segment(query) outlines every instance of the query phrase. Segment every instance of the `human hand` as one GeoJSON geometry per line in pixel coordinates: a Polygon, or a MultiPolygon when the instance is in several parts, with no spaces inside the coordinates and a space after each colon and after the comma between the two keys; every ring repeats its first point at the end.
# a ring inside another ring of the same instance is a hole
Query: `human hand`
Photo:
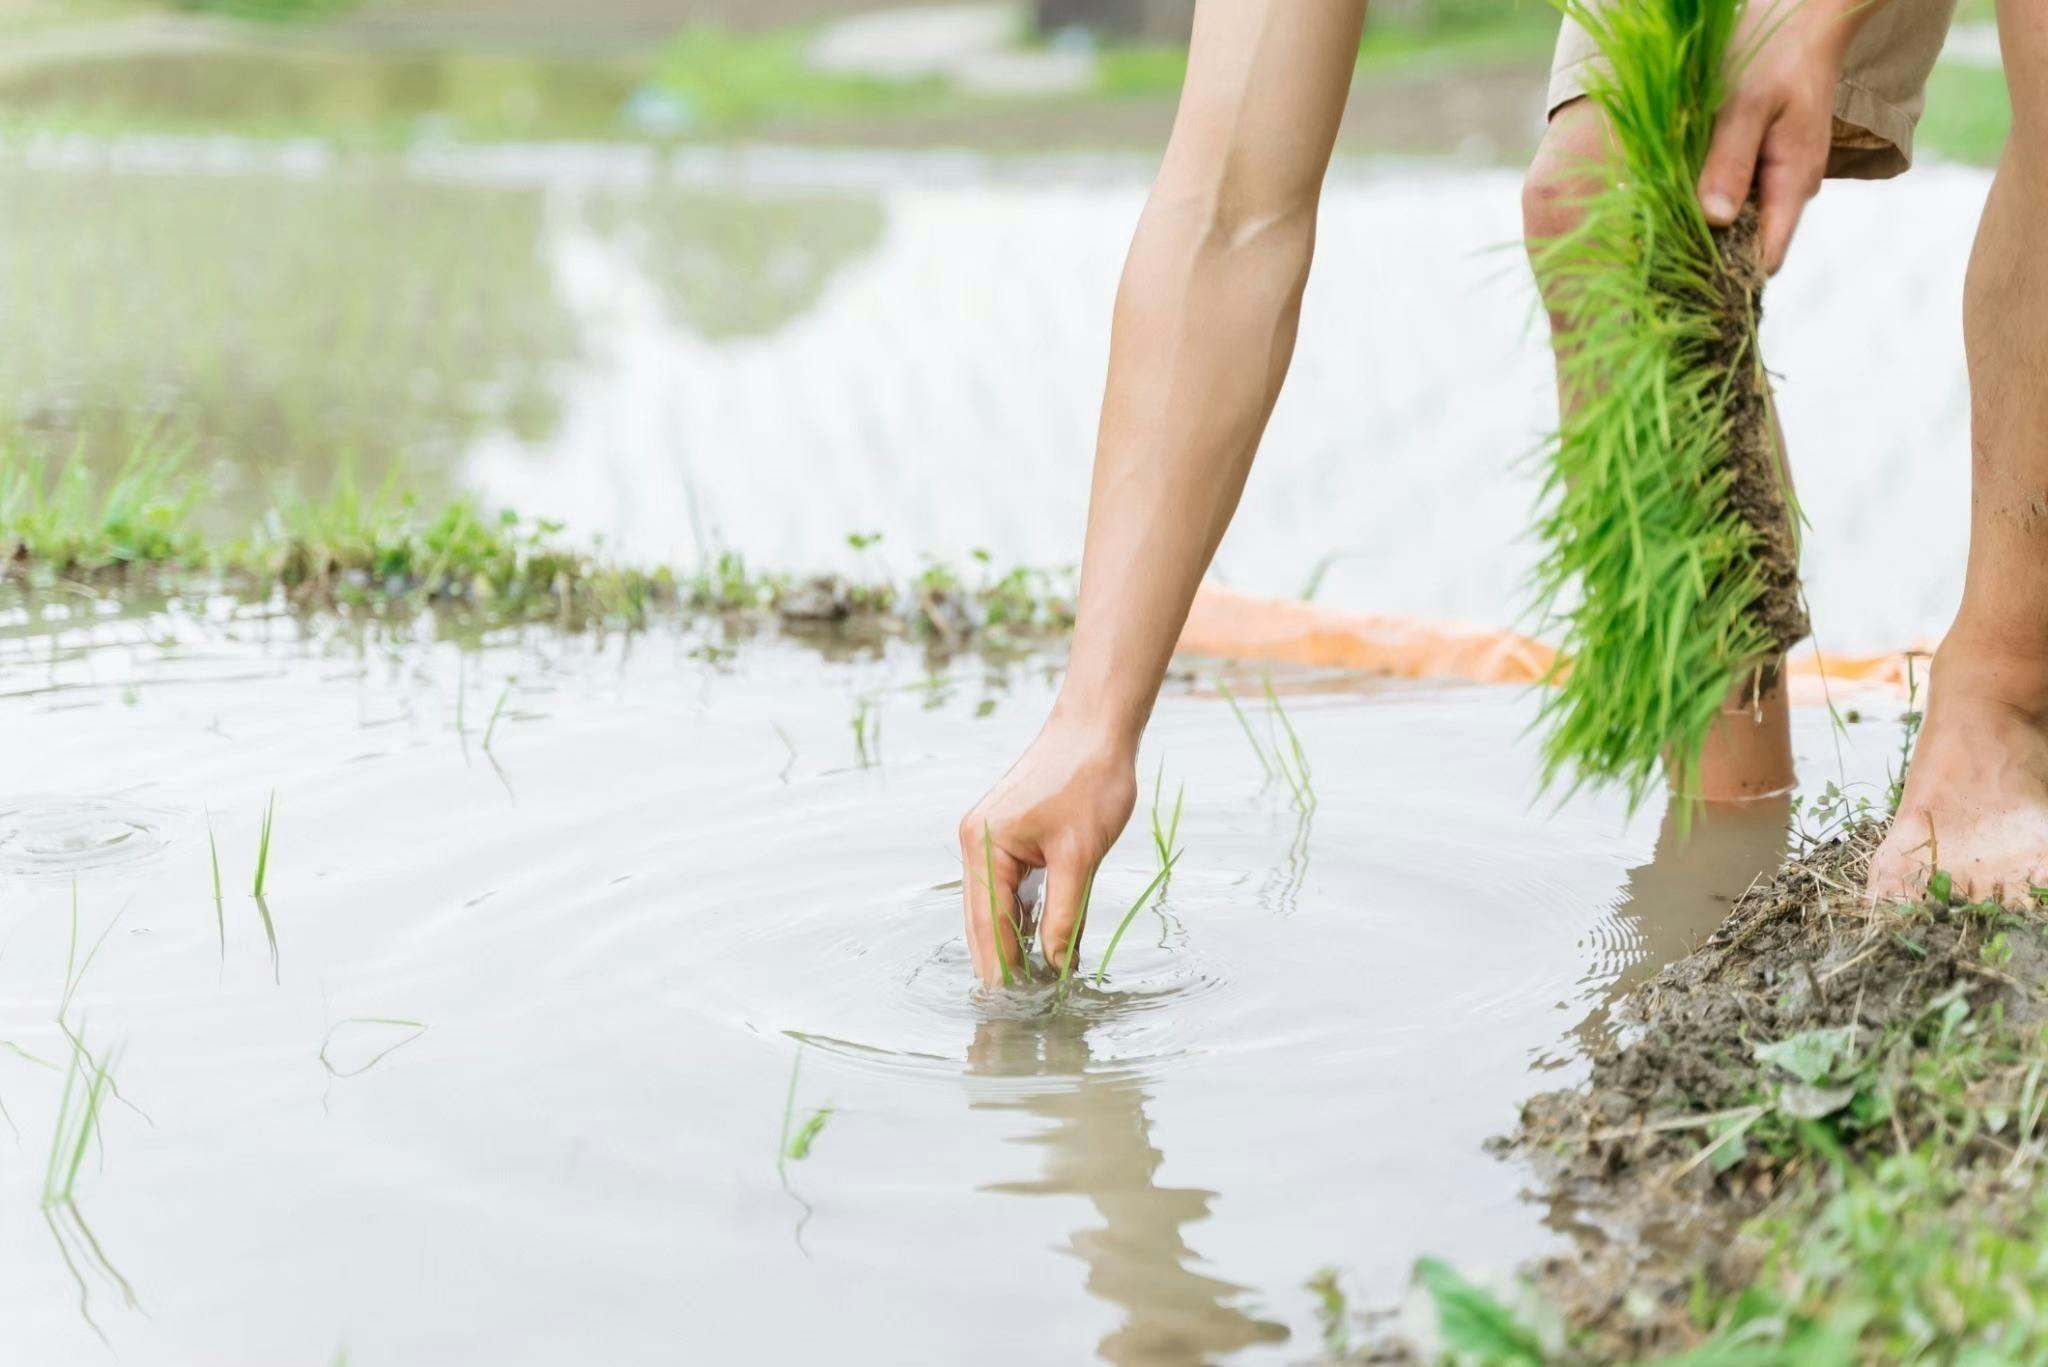
{"type": "Polygon", "coordinates": [[[1774,275],[1783,263],[1804,205],[1820,188],[1831,148],[1834,95],[1847,46],[1868,7],[1864,0],[1752,0],[1731,50],[1744,62],[1717,118],[1698,188],[1702,208],[1711,225],[1732,225],[1754,186],[1759,200],[1760,232],[1764,269],[1774,275]]]}
{"type": "Polygon", "coordinates": [[[1039,938],[1047,962],[1061,968],[1077,950],[1085,893],[1093,872],[1128,823],[1136,802],[1135,747],[1055,716],[1014,766],[962,820],[959,827],[965,931],[977,977],[985,987],[1006,980],[1023,961],[1016,888],[1032,868],[1046,869],[1046,893],[1039,938]]]}

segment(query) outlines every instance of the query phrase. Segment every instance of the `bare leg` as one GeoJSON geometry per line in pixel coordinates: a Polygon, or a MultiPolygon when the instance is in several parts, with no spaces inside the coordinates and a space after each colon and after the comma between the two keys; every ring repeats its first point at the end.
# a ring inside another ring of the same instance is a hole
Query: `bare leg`
{"type": "Polygon", "coordinates": [[[1892,831],[1873,859],[1868,891],[1887,901],[1915,895],[1937,863],[1967,896],[2022,900],[2031,884],[2048,882],[2048,232],[2048,24],[2048,10],[2027,0],[2000,0],[2000,33],[2015,116],[1973,248],[1965,290],[1965,341],[1972,391],[1972,492],[1970,546],[1962,608],[1936,656],[1926,721],[1892,831]]]}
{"type": "MultiPolygon", "coordinates": [[[[1698,770],[1699,796],[1714,801],[1743,800],[1786,792],[1794,783],[1787,698],[1778,682],[1781,660],[1763,672],[1770,683],[1759,692],[1750,680],[1738,685],[1725,704],[1721,718],[1707,738],[1698,770]]],[[[1606,158],[1609,146],[1604,120],[1597,106],[1582,98],[1564,106],[1555,113],[1528,174],[1524,192],[1524,237],[1532,252],[1576,226],[1578,213],[1574,203],[1588,191],[1588,168],[1606,158]]],[[[1551,316],[1554,337],[1562,330],[1556,311],[1551,316]]]]}

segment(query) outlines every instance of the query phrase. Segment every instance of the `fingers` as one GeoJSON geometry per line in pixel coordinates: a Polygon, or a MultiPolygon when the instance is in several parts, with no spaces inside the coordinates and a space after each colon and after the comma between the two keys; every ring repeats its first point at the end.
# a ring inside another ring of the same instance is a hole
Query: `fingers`
{"type": "Polygon", "coordinates": [[[1078,952],[1079,941],[1085,929],[1085,916],[1094,875],[1092,867],[1077,861],[1063,861],[1048,869],[1045,908],[1040,925],[1040,943],[1048,965],[1065,972],[1069,956],[1078,952]]]}
{"type": "Polygon", "coordinates": [[[1771,120],[1760,106],[1736,100],[1724,107],[1717,119],[1698,187],[1702,210],[1710,223],[1723,228],[1733,223],[1750,191],[1763,141],[1771,120]]]}
{"type": "Polygon", "coordinates": [[[961,825],[960,840],[963,865],[962,881],[964,929],[977,978],[985,986],[995,986],[1014,976],[1022,962],[1016,890],[1026,870],[1023,863],[997,846],[987,825],[971,816],[961,825]]]}
{"type": "Polygon", "coordinates": [[[1761,244],[1765,271],[1774,275],[1783,264],[1805,203],[1819,190],[1828,149],[1823,145],[1786,156],[1776,145],[1766,149],[1759,187],[1761,244]]]}

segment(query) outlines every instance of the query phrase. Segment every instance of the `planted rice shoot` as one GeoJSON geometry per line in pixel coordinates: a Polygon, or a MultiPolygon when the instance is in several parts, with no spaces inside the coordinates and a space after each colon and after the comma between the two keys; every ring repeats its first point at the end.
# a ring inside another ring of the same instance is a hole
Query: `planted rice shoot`
{"type": "Polygon", "coordinates": [[[1069,991],[1074,967],[1079,955],[1079,949],[1085,930],[1092,901],[1092,892],[1098,868],[1091,868],[1084,883],[1079,910],[1069,935],[1064,959],[1061,965],[1055,999],[1055,1005],[1063,1003],[1069,991]]]}
{"type": "Polygon", "coordinates": [[[1588,94],[1608,121],[1612,155],[1594,168],[1577,227],[1536,250],[1536,271],[1556,320],[1562,421],[1549,447],[1539,534],[1545,550],[1534,580],[1544,628],[1556,628],[1561,649],[1541,711],[1545,784],[1619,784],[1635,804],[1649,792],[1661,758],[1676,792],[1691,792],[1702,746],[1726,699],[1740,683],[1765,688],[1777,656],[1807,632],[1797,576],[1797,511],[1785,482],[1755,333],[1762,278],[1753,203],[1727,231],[1709,227],[1696,188],[1722,99],[1742,0],[1647,0],[1626,4],[1554,0],[1595,41],[1605,61],[1588,72],[1588,94]]]}
{"type": "Polygon", "coordinates": [[[1269,780],[1274,774],[1273,766],[1249,721],[1227,684],[1219,675],[1214,681],[1216,689],[1229,706],[1260,764],[1262,770],[1269,780]]]}
{"type": "Polygon", "coordinates": [[[985,888],[988,900],[993,952],[997,959],[1003,985],[1010,988],[1014,983],[1003,941],[997,905],[997,886],[995,876],[992,836],[988,825],[984,822],[983,845],[985,888]]]}
{"type": "Polygon", "coordinates": [[[881,761],[881,721],[879,712],[871,699],[863,698],[858,701],[851,722],[855,741],[858,766],[863,769],[878,766],[881,761]]]}
{"type": "Polygon", "coordinates": [[[77,1290],[80,1315],[103,1343],[108,1340],[90,1311],[90,1288],[80,1264],[115,1286],[130,1309],[137,1304],[131,1284],[111,1263],[76,1202],[77,1185],[88,1151],[100,1133],[102,1112],[108,1099],[120,1097],[113,1078],[120,1051],[104,1061],[96,1061],[83,1042],[83,1026],[75,1036],[66,1028],[74,1043],[54,1126],[41,1195],[42,1215],[77,1290]]]}
{"type": "Polygon", "coordinates": [[[1269,737],[1273,742],[1273,752],[1276,765],[1283,779],[1287,783],[1296,806],[1304,812],[1311,810],[1316,803],[1308,760],[1304,748],[1273,687],[1270,676],[1264,676],[1262,684],[1269,711],[1268,718],[1269,737]],[[1277,736],[1269,735],[1276,720],[1284,734],[1287,746],[1283,749],[1277,736]]]}
{"type": "Polygon", "coordinates": [[[482,749],[487,755],[491,752],[493,737],[507,702],[511,685],[509,681],[502,688],[490,715],[482,741],[482,749]]]}
{"type": "Polygon", "coordinates": [[[214,900],[216,904],[217,928],[221,954],[224,959],[225,947],[225,921],[223,887],[215,835],[208,811],[206,821],[214,900]]]}
{"type": "Polygon", "coordinates": [[[264,897],[272,834],[275,802],[274,788],[268,798],[260,830],[258,855],[252,885],[252,896],[260,901],[264,897]]]}
{"type": "Polygon", "coordinates": [[[1155,783],[1150,810],[1151,832],[1159,865],[1163,869],[1171,865],[1178,854],[1178,832],[1182,814],[1185,792],[1185,782],[1181,783],[1177,789],[1169,819],[1163,824],[1161,818],[1161,796],[1163,781],[1163,757],[1155,774],[1155,783]]]}
{"type": "Polygon", "coordinates": [[[786,1092],[781,1130],[777,1146],[777,1174],[784,1174],[787,1162],[804,1160],[810,1155],[812,1148],[835,1109],[829,1105],[818,1108],[800,1125],[795,1125],[795,1104],[803,1047],[800,1041],[792,1065],[786,1092]]]}
{"type": "Polygon", "coordinates": [[[1094,975],[1095,985],[1099,988],[1104,984],[1108,968],[1115,951],[1132,922],[1145,905],[1166,882],[1178,857],[1177,852],[1173,859],[1157,871],[1123,916],[1105,949],[1094,975]]]}

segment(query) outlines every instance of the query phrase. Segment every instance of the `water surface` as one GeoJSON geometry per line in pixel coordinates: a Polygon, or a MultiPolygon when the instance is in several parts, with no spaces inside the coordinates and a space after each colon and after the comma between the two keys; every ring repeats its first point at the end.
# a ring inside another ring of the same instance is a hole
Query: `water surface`
{"type": "MultiPolygon", "coordinates": [[[[1566,1076],[1617,975],[1685,947],[1782,848],[1782,809],[1715,826],[1686,846],[1607,800],[1537,801],[1525,696],[1511,691],[1398,687],[1346,676],[1280,679],[1315,772],[1312,815],[1269,781],[1204,673],[1168,686],[1142,765],[1186,793],[1182,858],[1162,905],[1141,915],[1106,978],[1053,1011],[1044,996],[974,993],[960,936],[953,822],[1036,727],[1054,663],[928,665],[911,649],[839,659],[765,640],[713,664],[698,637],[665,628],[634,638],[502,633],[474,652],[430,639],[396,643],[226,605],[135,611],[37,603],[0,618],[0,1040],[0,1097],[19,1136],[19,1161],[0,1167],[0,1270],[12,1286],[0,1337],[37,1364],[102,1363],[108,1350],[156,1365],[268,1362],[491,1363],[734,1361],[1163,1363],[1301,1361],[1321,1342],[1306,1279],[1332,1265],[1363,1304],[1395,1301],[1418,1253],[1505,1269],[1551,1239],[1517,1169],[1481,1151],[1526,1093],[1566,1076]],[[79,956],[104,933],[65,1018],[118,1077],[68,1206],[38,1219],[69,1047],[58,1024],[76,897],[79,956]],[[796,1056],[795,1120],[832,1108],[806,1159],[776,1163],[796,1056]],[[250,896],[262,812],[276,794],[265,898],[250,896]],[[863,706],[882,729],[863,766],[850,720],[863,706]],[[224,898],[214,902],[207,832],[217,837],[224,898]]],[[[1892,726],[1850,726],[1841,769],[1825,715],[1799,718],[1809,778],[1881,777],[1892,726]]],[[[1102,871],[1097,896],[1120,907],[1154,871],[1144,812],[1102,871]]]]}

